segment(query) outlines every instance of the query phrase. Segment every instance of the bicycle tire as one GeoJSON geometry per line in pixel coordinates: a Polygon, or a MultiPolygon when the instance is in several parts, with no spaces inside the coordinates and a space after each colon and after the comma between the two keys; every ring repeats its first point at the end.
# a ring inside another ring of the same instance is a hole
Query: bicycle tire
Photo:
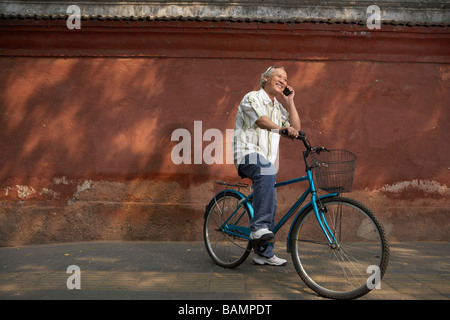
{"type": "Polygon", "coordinates": [[[334,299],[356,299],[370,292],[379,282],[371,280],[381,280],[386,271],[389,260],[389,244],[383,227],[381,223],[371,210],[359,202],[353,199],[336,196],[321,200],[324,209],[324,215],[337,240],[338,245],[331,246],[320,227],[311,204],[294,222],[290,240],[289,238],[292,259],[297,272],[304,283],[317,294],[323,297],[334,299]]]}
{"type": "MultiPolygon", "coordinates": [[[[204,241],[208,254],[215,263],[226,268],[235,268],[244,262],[249,255],[252,248],[250,240],[244,238],[236,235],[232,235],[221,230],[222,223],[228,219],[240,203],[242,197],[233,192],[228,192],[224,191],[216,196],[214,200],[210,202],[206,210],[203,232],[204,241]]],[[[235,215],[232,219],[236,218],[238,225],[249,228],[250,214],[246,206],[242,205],[238,215],[235,215]]]]}

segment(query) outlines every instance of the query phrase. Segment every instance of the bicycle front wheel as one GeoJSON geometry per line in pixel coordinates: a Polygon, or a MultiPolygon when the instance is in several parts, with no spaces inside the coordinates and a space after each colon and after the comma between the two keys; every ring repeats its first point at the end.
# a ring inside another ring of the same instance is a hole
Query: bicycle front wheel
{"type": "Polygon", "coordinates": [[[222,267],[233,268],[244,262],[250,253],[252,247],[250,241],[244,237],[245,235],[237,230],[249,229],[250,219],[250,214],[246,206],[241,204],[241,199],[236,193],[230,192],[224,192],[217,195],[214,201],[211,202],[206,211],[203,233],[205,245],[208,253],[214,262],[222,267]],[[226,225],[234,228],[231,233],[223,223],[227,222],[226,225]]]}
{"type": "Polygon", "coordinates": [[[291,254],[297,272],[306,285],[321,296],[336,299],[353,299],[363,296],[379,285],[388,265],[389,255],[389,246],[383,226],[370,209],[353,199],[338,197],[330,197],[321,200],[324,209],[323,215],[337,242],[330,245],[320,226],[311,205],[295,222],[292,231],[290,241],[291,254]]]}

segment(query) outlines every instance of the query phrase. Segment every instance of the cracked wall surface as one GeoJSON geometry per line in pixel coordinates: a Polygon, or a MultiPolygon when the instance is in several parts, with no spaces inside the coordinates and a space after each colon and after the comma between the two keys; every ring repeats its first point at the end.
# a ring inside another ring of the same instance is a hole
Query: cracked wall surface
{"type": "MultiPolygon", "coordinates": [[[[449,29],[441,26],[382,25],[380,30],[371,30],[357,23],[321,23],[315,22],[279,23],[172,19],[166,20],[81,20],[81,30],[68,30],[64,18],[8,17],[0,18],[0,76],[4,81],[0,91],[0,246],[53,242],[99,240],[202,240],[203,210],[215,192],[213,180],[240,181],[233,164],[228,163],[226,132],[234,127],[236,109],[243,96],[250,90],[257,90],[260,74],[272,64],[284,65],[288,73],[288,81],[296,89],[296,104],[302,119],[302,127],[314,145],[348,149],[357,155],[353,197],[367,204],[385,224],[390,239],[394,241],[429,240],[449,240],[448,223],[449,214],[450,156],[447,145],[450,138],[448,102],[450,98],[449,29]],[[174,164],[172,150],[182,141],[172,140],[172,132],[181,128],[190,135],[191,164],[174,164]],[[210,129],[223,134],[223,140],[213,148],[214,141],[204,133],[210,129]],[[222,159],[222,163],[205,163],[204,150],[222,159]]],[[[280,150],[279,181],[304,175],[299,143],[283,140],[280,150]]],[[[294,185],[278,191],[279,215],[283,214],[305,187],[294,185]]]]}

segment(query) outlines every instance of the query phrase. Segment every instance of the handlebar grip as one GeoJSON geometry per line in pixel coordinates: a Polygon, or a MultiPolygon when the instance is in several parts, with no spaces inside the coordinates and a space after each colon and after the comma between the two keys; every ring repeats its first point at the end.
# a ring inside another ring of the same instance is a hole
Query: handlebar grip
{"type": "MultiPolygon", "coordinates": [[[[305,137],[305,133],[302,131],[298,131],[298,135],[296,139],[303,140],[305,137]]],[[[281,132],[282,134],[287,135],[288,135],[288,133],[287,129],[283,129],[281,132]]]]}

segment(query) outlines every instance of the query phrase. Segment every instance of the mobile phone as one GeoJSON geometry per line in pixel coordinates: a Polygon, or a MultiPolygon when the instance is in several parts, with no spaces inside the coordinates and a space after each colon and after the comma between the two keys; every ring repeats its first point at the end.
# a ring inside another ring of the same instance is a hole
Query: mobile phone
{"type": "Polygon", "coordinates": [[[283,94],[286,96],[288,96],[293,92],[290,90],[286,87],[283,92],[283,94]]]}

